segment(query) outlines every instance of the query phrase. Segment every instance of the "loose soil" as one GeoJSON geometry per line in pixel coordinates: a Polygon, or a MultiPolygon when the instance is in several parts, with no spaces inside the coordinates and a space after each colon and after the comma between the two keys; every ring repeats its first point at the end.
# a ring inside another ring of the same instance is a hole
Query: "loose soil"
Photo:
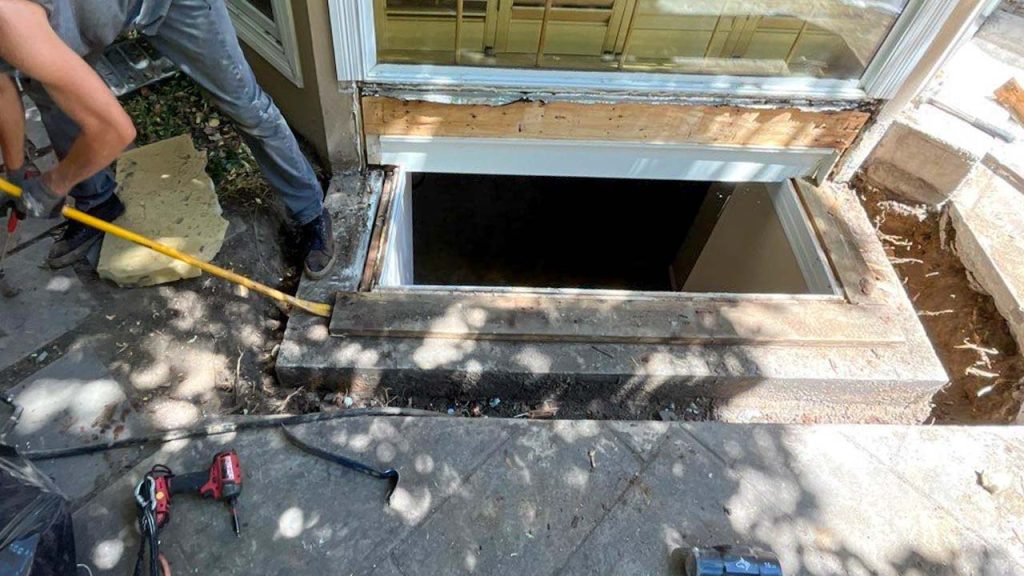
{"type": "Polygon", "coordinates": [[[956,254],[955,232],[941,211],[929,211],[925,206],[909,204],[861,182],[857,187],[864,205],[892,262],[919,314],[921,321],[952,381],[933,398],[932,423],[965,424],[1006,423],[1013,421],[1020,409],[1020,396],[1024,383],[1024,361],[1005,321],[999,313],[991,297],[973,288],[973,281],[956,254]]]}

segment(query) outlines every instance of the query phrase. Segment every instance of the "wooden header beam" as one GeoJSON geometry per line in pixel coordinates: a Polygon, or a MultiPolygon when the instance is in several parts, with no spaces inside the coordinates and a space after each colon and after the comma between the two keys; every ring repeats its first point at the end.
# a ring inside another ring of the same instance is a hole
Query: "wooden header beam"
{"type": "Polygon", "coordinates": [[[472,137],[534,139],[622,141],[650,143],[727,145],[741,146],[845,149],[853,142],[870,118],[869,113],[858,111],[815,112],[789,108],[749,108],[726,106],[633,103],[591,104],[564,102],[518,102],[499,106],[446,104],[418,101],[405,101],[387,97],[369,96],[362,99],[364,129],[366,136],[472,137]]]}

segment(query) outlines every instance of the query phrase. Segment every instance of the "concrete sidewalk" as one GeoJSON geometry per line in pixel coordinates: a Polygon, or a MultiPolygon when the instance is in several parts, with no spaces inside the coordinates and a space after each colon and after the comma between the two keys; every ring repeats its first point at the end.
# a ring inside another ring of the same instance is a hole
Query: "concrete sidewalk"
{"type": "Polygon", "coordinates": [[[1024,428],[741,425],[643,422],[537,421],[449,418],[359,418],[302,425],[295,432],[315,444],[384,467],[398,467],[403,477],[390,509],[384,502],[387,484],[309,456],[286,443],[277,429],[168,444],[126,474],[116,470],[108,487],[80,504],[75,516],[79,558],[97,574],[130,574],[137,545],[131,487],[154,463],[166,463],[179,472],[205,468],[216,451],[230,446],[239,451],[247,477],[239,508],[243,525],[241,539],[234,536],[226,509],[214,503],[182,498],[174,501],[173,520],[163,533],[162,546],[177,574],[368,574],[412,576],[422,574],[680,574],[677,551],[697,544],[746,543],[770,547],[780,555],[787,574],[1024,574],[1024,488],[1020,469],[1024,458],[1024,428]]]}

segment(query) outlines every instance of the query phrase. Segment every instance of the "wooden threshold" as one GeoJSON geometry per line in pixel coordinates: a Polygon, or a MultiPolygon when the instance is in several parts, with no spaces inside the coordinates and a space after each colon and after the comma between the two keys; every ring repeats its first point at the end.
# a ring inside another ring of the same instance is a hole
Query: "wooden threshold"
{"type": "Polygon", "coordinates": [[[447,339],[540,342],[647,344],[743,344],[829,346],[861,346],[903,342],[905,338],[889,307],[830,302],[742,299],[719,301],[696,298],[689,302],[678,298],[637,300],[579,295],[565,296],[518,294],[429,292],[415,289],[404,291],[338,293],[329,332],[338,337],[442,338],[447,339]]]}
{"type": "Polygon", "coordinates": [[[811,111],[792,108],[757,108],[726,106],[634,103],[516,102],[504,105],[448,104],[420,101],[409,101],[380,96],[362,97],[363,124],[366,136],[465,137],[533,139],[624,141],[650,143],[845,149],[854,141],[870,117],[869,113],[858,111],[811,111]]]}

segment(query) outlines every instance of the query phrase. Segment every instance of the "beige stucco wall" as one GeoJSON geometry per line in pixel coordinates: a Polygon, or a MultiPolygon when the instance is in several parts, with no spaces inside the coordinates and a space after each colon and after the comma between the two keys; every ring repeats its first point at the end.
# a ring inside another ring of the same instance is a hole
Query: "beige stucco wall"
{"type": "Polygon", "coordinates": [[[718,219],[713,231],[683,287],[684,292],[758,293],[798,294],[807,292],[808,288],[784,229],[778,217],[768,188],[762,184],[739,185],[729,199],[718,219]]]}
{"type": "Polygon", "coordinates": [[[295,20],[296,36],[303,76],[303,88],[298,87],[242,41],[243,49],[263,88],[272,96],[293,129],[310,143],[325,165],[338,172],[360,167],[360,140],[356,125],[354,86],[340,86],[337,80],[327,0],[292,0],[292,6],[295,20]]]}

